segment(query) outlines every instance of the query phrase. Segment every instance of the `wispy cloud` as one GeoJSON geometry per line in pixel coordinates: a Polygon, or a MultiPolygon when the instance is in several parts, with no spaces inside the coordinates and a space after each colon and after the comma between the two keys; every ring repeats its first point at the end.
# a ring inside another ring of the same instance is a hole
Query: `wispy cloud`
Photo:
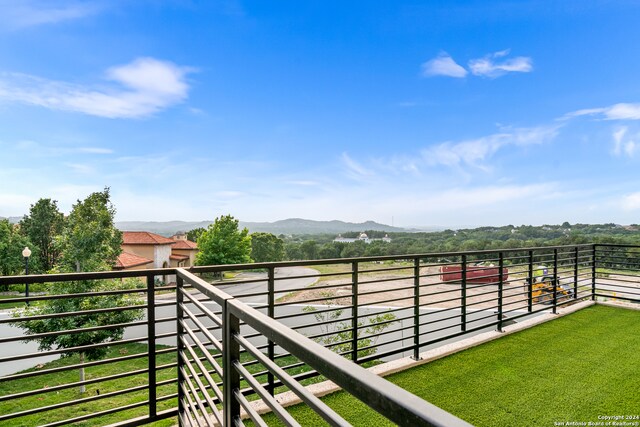
{"type": "Polygon", "coordinates": [[[101,2],[92,1],[46,0],[0,0],[0,15],[2,18],[0,21],[0,28],[14,30],[48,24],[52,24],[79,19],[98,13],[105,5],[101,2]]]}
{"type": "Polygon", "coordinates": [[[74,147],[52,146],[45,145],[32,140],[22,140],[11,145],[16,149],[24,151],[26,150],[32,153],[36,153],[40,157],[51,157],[66,156],[76,154],[87,154],[106,155],[115,153],[112,149],[101,147],[74,147]]]}
{"type": "Polygon", "coordinates": [[[465,165],[486,169],[485,161],[502,148],[510,145],[521,146],[546,143],[552,140],[557,134],[559,126],[542,126],[531,128],[524,128],[506,129],[502,132],[475,139],[458,142],[445,142],[422,150],[422,157],[427,164],[454,167],[465,165]]]}
{"type": "Polygon", "coordinates": [[[578,110],[567,114],[561,119],[569,119],[574,117],[587,116],[599,116],[607,120],[640,120],[640,103],[618,103],[608,107],[584,109],[578,110]]]}
{"type": "Polygon", "coordinates": [[[443,52],[436,57],[422,64],[422,74],[424,77],[443,76],[458,78],[464,78],[468,73],[465,68],[455,62],[451,56],[443,52]]]}
{"type": "Polygon", "coordinates": [[[640,192],[637,192],[625,195],[622,200],[622,208],[627,211],[631,211],[640,210],[640,192]]]}
{"type": "Polygon", "coordinates": [[[54,81],[24,74],[10,73],[0,74],[0,100],[22,103],[57,110],[78,112],[90,115],[109,118],[141,118],[150,116],[187,99],[189,87],[185,76],[194,69],[179,66],[171,62],[158,60],[153,58],[143,57],[121,66],[112,67],[106,71],[106,79],[115,83],[111,88],[95,88],[54,81]]]}
{"type": "Polygon", "coordinates": [[[346,168],[348,175],[356,179],[361,179],[365,177],[369,177],[373,175],[373,172],[359,163],[353,159],[352,159],[346,152],[342,154],[341,159],[343,164],[346,168]]]}
{"type": "Polygon", "coordinates": [[[85,164],[73,163],[66,163],[66,166],[72,170],[73,172],[81,174],[88,174],[94,172],[94,169],[90,166],[85,164]]]}
{"type": "Polygon", "coordinates": [[[614,133],[612,135],[614,143],[613,151],[614,155],[618,156],[625,155],[629,157],[633,157],[638,149],[639,148],[638,144],[632,138],[628,136],[628,126],[622,126],[612,132],[614,133]]]}
{"type": "Polygon", "coordinates": [[[80,147],[76,150],[80,153],[97,154],[112,154],[113,150],[105,148],[97,147],[80,147]]]}
{"type": "Polygon", "coordinates": [[[499,60],[501,58],[505,57],[511,53],[509,49],[487,55],[483,58],[473,59],[469,61],[469,68],[472,74],[485,77],[496,78],[511,72],[522,72],[527,73],[533,71],[532,58],[521,56],[509,59],[499,60]]]}

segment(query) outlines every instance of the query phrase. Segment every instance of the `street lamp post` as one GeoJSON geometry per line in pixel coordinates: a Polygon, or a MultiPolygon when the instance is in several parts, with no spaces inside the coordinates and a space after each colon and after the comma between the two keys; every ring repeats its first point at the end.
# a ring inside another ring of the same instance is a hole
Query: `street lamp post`
{"type": "MultiPolygon", "coordinates": [[[[33,252],[27,247],[26,246],[22,252],[22,254],[25,260],[25,275],[29,275],[29,258],[33,252]]],[[[29,296],[29,285],[28,283],[24,286],[26,286],[25,291],[25,297],[28,298],[29,296]]],[[[25,305],[29,305],[29,301],[27,301],[25,305]]]]}

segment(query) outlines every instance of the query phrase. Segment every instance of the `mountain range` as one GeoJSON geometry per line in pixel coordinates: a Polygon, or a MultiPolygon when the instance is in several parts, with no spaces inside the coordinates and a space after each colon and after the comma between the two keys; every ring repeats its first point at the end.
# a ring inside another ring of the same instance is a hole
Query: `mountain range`
{"type": "MultiPolygon", "coordinates": [[[[353,231],[375,230],[380,231],[397,232],[416,231],[369,221],[361,223],[353,223],[336,220],[328,221],[319,221],[296,218],[292,218],[273,222],[238,222],[241,229],[245,227],[251,232],[268,232],[277,235],[283,234],[287,235],[298,234],[338,234],[353,231]]],[[[147,231],[166,236],[172,235],[179,231],[188,231],[199,227],[206,228],[214,221],[198,221],[194,222],[182,221],[157,222],[151,221],[120,221],[115,224],[117,228],[123,231],[147,231]]]]}

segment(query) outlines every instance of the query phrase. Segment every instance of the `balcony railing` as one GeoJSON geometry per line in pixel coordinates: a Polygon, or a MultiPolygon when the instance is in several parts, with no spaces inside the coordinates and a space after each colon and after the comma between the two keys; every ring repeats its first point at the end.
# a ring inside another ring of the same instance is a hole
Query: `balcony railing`
{"type": "Polygon", "coordinates": [[[640,302],[640,246],[586,245],[238,265],[54,275],[0,277],[0,285],[45,284],[28,298],[0,298],[0,304],[31,305],[57,299],[92,300],[127,295],[127,302],[105,307],[88,304],[89,310],[42,314],[30,310],[0,318],[0,425],[61,425],[86,421],[89,425],[112,424],[134,426],[177,416],[181,425],[242,425],[242,418],[251,418],[256,425],[265,425],[261,413],[270,410],[286,425],[299,425],[275,395],[288,390],[332,426],[349,424],[304,386],[327,378],[399,425],[466,425],[466,423],[360,367],[411,354],[416,360],[425,349],[525,319],[586,299],[640,302]],[[138,285],[87,293],[52,293],[53,283],[122,280],[128,278],[142,279],[138,285]],[[115,340],[36,351],[34,343],[53,336],[66,336],[71,341],[107,331],[115,332],[115,340]],[[68,353],[86,353],[109,346],[113,350],[103,359],[83,361],[69,357],[65,363],[43,363],[68,353]],[[56,320],[62,327],[57,332],[25,332],[24,322],[56,320]],[[124,323],[104,320],[123,312],[140,313],[124,323]],[[76,326],[74,319],[96,315],[101,322],[76,326]],[[69,376],[81,368],[99,373],[77,380],[69,376]],[[175,276],[175,285],[162,285],[157,279],[175,276]],[[75,393],[80,385],[89,389],[85,394],[75,393]],[[236,277],[219,280],[223,272],[236,277]]]}

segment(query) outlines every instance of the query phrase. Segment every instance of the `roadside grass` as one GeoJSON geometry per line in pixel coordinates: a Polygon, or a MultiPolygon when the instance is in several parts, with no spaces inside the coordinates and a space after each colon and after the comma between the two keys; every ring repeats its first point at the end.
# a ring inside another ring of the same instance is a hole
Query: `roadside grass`
{"type": "MultiPolygon", "coordinates": [[[[3,301],[5,302],[0,302],[0,310],[5,309],[9,309],[21,307],[25,307],[25,302],[3,301]]],[[[0,300],[9,300],[13,299],[24,298],[24,294],[4,293],[0,295],[0,300]]]]}
{"type": "MultiPolygon", "coordinates": [[[[399,270],[383,271],[367,273],[360,273],[361,277],[373,276],[381,274],[390,275],[396,275],[399,277],[412,275],[413,273],[411,269],[414,263],[401,261],[385,261],[380,263],[374,262],[363,262],[359,263],[358,267],[360,271],[367,270],[372,270],[390,268],[407,268],[403,270],[399,270]]],[[[350,281],[351,267],[352,269],[351,263],[341,263],[339,264],[313,265],[307,267],[317,270],[321,274],[329,274],[330,276],[322,277],[322,281],[335,279],[348,278],[350,281]]]]}
{"type": "MultiPolygon", "coordinates": [[[[74,368],[67,371],[8,381],[0,381],[0,397],[35,390],[43,390],[39,394],[7,400],[0,402],[0,415],[18,412],[67,402],[77,399],[94,398],[101,394],[104,398],[90,402],[70,406],[1,422],[2,426],[24,427],[41,425],[145,401],[148,397],[146,389],[117,396],[103,396],[110,393],[138,386],[148,385],[148,377],[146,373],[113,380],[109,380],[87,385],[85,394],[80,394],[77,386],[60,390],[46,391],[53,387],[78,381],[78,370],[74,368]]],[[[89,367],[85,368],[86,380],[94,379],[147,368],[147,357],[89,367]]],[[[84,427],[110,424],[145,415],[148,411],[147,405],[136,408],[75,423],[73,425],[84,427]]],[[[176,393],[176,367],[157,370],[157,382],[170,380],[168,384],[157,387],[158,397],[176,393]]],[[[113,346],[105,358],[113,358],[129,355],[146,353],[147,345],[137,343],[113,346]]],[[[310,367],[306,365],[287,367],[298,364],[298,359],[290,355],[276,358],[275,362],[293,376],[311,371],[310,367]]],[[[80,359],[77,355],[63,358],[28,369],[21,372],[30,372],[78,364],[80,359]]],[[[247,353],[243,353],[240,358],[252,375],[265,372],[265,368],[259,363],[247,363],[255,360],[247,353]]],[[[158,367],[175,363],[175,352],[156,355],[156,363],[158,367]]],[[[158,403],[158,411],[177,407],[177,399],[173,398],[158,403]]],[[[172,426],[176,424],[175,417],[149,424],[158,427],[172,426]]],[[[322,376],[316,376],[300,381],[304,386],[327,380],[322,376]]],[[[267,382],[267,374],[262,374],[254,377],[263,384],[267,382]]],[[[288,390],[282,385],[275,389],[276,394],[288,390]]],[[[220,377],[212,372],[211,376],[215,382],[221,382],[220,377]]],[[[258,399],[257,394],[247,396],[249,401],[258,399]]],[[[213,354],[218,363],[222,363],[220,355],[213,354]]],[[[248,383],[242,381],[241,388],[248,388],[248,383]]],[[[380,362],[372,361],[366,366],[372,366],[380,362]]],[[[169,348],[165,346],[156,346],[157,350],[169,348]]],[[[197,356],[202,357],[202,353],[196,349],[197,356]]],[[[195,372],[201,372],[194,363],[195,372]]],[[[204,366],[209,367],[208,362],[203,361],[204,366]]],[[[212,391],[208,391],[211,396],[215,396],[212,391]]],[[[206,384],[206,380],[201,378],[202,382],[206,384]]]]}
{"type": "MultiPolygon", "coordinates": [[[[640,311],[600,306],[594,306],[538,326],[387,377],[392,382],[455,415],[477,426],[553,426],[555,422],[599,422],[599,416],[614,415],[637,415],[640,407],[640,358],[640,311]]],[[[322,400],[355,426],[385,426],[393,424],[344,391],[325,396],[322,400]]],[[[298,405],[289,408],[291,414],[306,426],[321,426],[325,423],[306,406],[298,405]]],[[[269,425],[282,425],[270,414],[264,418],[269,425]]]]}
{"type": "MultiPolygon", "coordinates": [[[[146,373],[95,383],[86,386],[87,390],[83,395],[76,387],[47,392],[0,402],[0,414],[7,414],[66,402],[76,399],[90,398],[129,388],[148,384],[148,377],[146,373]]],[[[98,400],[48,411],[2,422],[2,426],[36,426],[100,411],[144,401],[148,398],[147,389],[121,395],[108,397],[98,400]]],[[[78,382],[78,369],[71,369],[66,371],[10,381],[0,381],[0,396],[40,389],[44,390],[59,385],[78,382]]],[[[147,357],[138,358],[85,368],[87,380],[147,368],[147,357]]],[[[144,415],[148,410],[146,405],[141,407],[99,417],[73,424],[84,427],[108,424],[144,415]]],[[[141,353],[146,353],[147,345],[135,343],[111,347],[106,358],[112,358],[141,353]]],[[[21,372],[28,372],[72,365],[79,363],[79,355],[65,357],[21,372]]],[[[176,378],[176,367],[157,371],[158,382],[176,378]]],[[[168,353],[156,356],[156,362],[158,366],[175,362],[175,353],[168,353]]],[[[175,383],[157,387],[158,396],[173,394],[176,389],[175,383]]],[[[169,409],[177,404],[176,398],[158,403],[158,411],[169,409]]],[[[151,424],[155,426],[170,426],[175,424],[175,420],[168,419],[151,424]]],[[[157,349],[166,348],[157,345],[157,349]]]]}

